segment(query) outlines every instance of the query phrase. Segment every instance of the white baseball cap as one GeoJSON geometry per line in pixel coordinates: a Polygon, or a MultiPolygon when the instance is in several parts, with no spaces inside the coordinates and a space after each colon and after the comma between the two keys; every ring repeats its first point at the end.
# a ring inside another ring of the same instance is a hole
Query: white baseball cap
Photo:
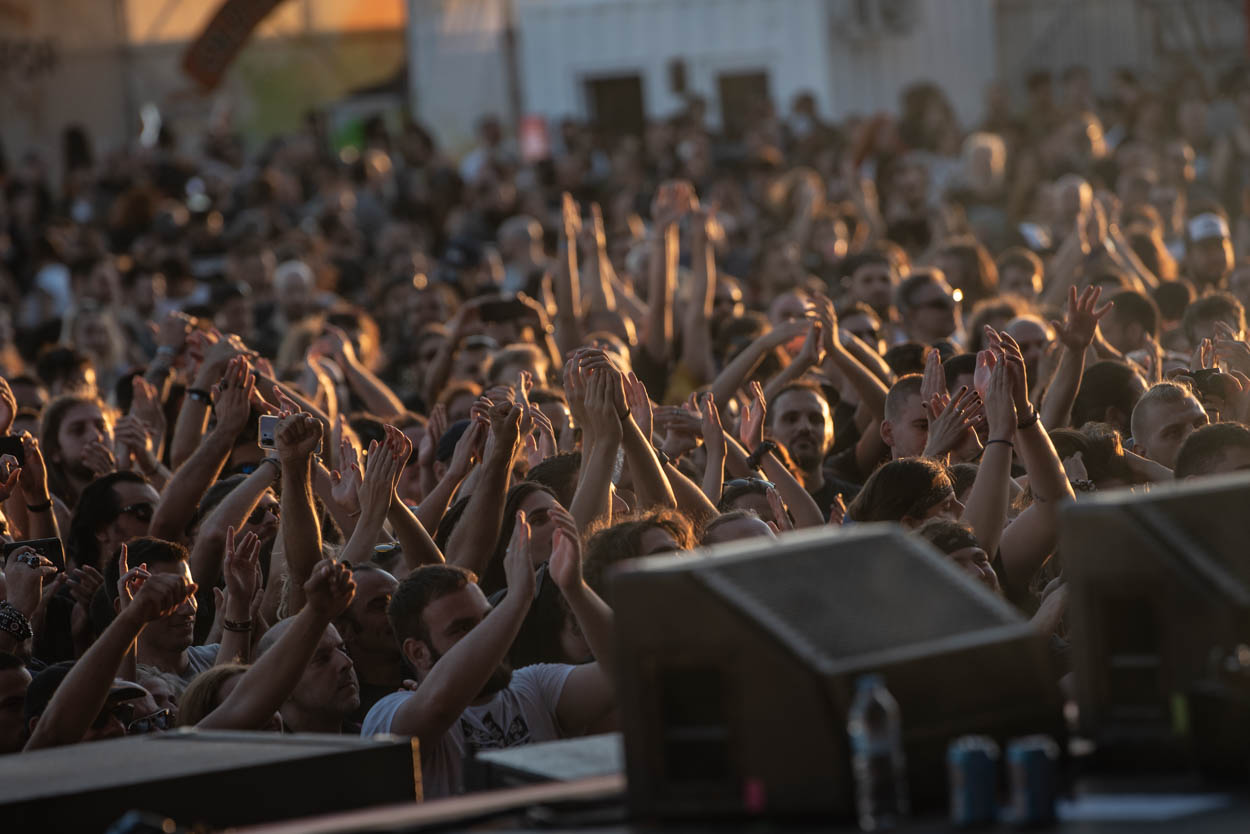
{"type": "Polygon", "coordinates": [[[1228,222],[1222,217],[1214,213],[1202,213],[1188,220],[1187,229],[1189,239],[1194,242],[1217,238],[1227,239],[1231,238],[1228,222]]]}

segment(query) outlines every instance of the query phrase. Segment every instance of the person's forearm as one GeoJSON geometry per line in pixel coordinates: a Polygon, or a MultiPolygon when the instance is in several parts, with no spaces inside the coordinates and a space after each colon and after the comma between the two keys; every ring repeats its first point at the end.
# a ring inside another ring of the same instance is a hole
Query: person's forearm
{"type": "Polygon", "coordinates": [[[615,294],[617,302],[617,310],[634,322],[636,330],[645,320],[648,314],[648,307],[634,293],[631,288],[626,286],[614,272],[609,278],[609,282],[615,294]]]}
{"type": "MultiPolygon", "coordinates": [[[[252,629],[242,630],[226,628],[224,622],[217,655],[214,665],[247,664],[251,662],[252,646],[252,629]]],[[[251,614],[250,607],[251,599],[236,599],[233,595],[227,594],[225,602],[224,620],[236,623],[250,622],[251,614]]]]}
{"type": "Polygon", "coordinates": [[[586,311],[614,311],[616,307],[615,296],[608,278],[611,268],[606,252],[596,245],[595,251],[587,256],[581,272],[582,280],[581,285],[584,290],[583,301],[586,311]]]}
{"type": "Polygon", "coordinates": [[[1085,361],[1085,350],[1075,351],[1065,348],[1062,353],[1054,376],[1041,399],[1040,411],[1042,424],[1049,430],[1065,427],[1070,423],[1072,410],[1083,376],[1085,361]]]}
{"type": "Polygon", "coordinates": [[[461,322],[457,318],[449,328],[448,338],[439,348],[427,370],[424,382],[423,399],[428,403],[433,404],[437,403],[438,397],[449,379],[454,358],[459,348],[460,342],[463,335],[461,322]]]}
{"type": "Polygon", "coordinates": [[[428,494],[424,495],[415,513],[416,517],[431,536],[435,533],[454,496],[468,474],[454,472],[449,469],[443,477],[428,494]]]}
{"type": "Polygon", "coordinates": [[[684,317],[682,335],[682,364],[694,383],[701,385],[716,376],[711,347],[711,330],[715,297],[716,273],[714,250],[705,238],[701,238],[692,255],[693,287],[684,317]]]}
{"type": "Polygon", "coordinates": [[[1038,421],[1028,428],[1018,430],[1016,434],[1016,446],[1028,474],[1030,487],[1035,500],[1053,504],[1065,500],[1074,500],[1075,496],[1060,458],[1042,424],[1038,421]]]}
{"type": "Polygon", "coordinates": [[[405,565],[411,570],[424,565],[445,563],[444,557],[421,520],[396,496],[391,503],[387,517],[390,522],[394,533],[401,546],[405,565]]]}
{"type": "Polygon", "coordinates": [[[1060,247],[1047,266],[1045,285],[1041,298],[1043,306],[1060,307],[1067,296],[1069,288],[1074,284],[1085,254],[1077,233],[1073,231],[1060,247]]]}
{"type": "Polygon", "coordinates": [[[289,614],[296,614],[303,606],[303,586],[309,578],[314,567],[322,557],[321,529],[316,516],[311,483],[311,455],[304,457],[291,457],[282,460],[282,492],[280,503],[282,522],[281,529],[290,583],[290,599],[289,614]]]}
{"type": "Polygon", "coordinates": [[[581,326],[578,260],[575,242],[562,235],[557,261],[557,273],[555,278],[556,314],[556,331],[560,350],[566,354],[575,350],[581,346],[583,340],[581,326]]]}
{"type": "Polygon", "coordinates": [[[844,348],[863,365],[889,389],[896,380],[896,376],[882,356],[853,334],[844,348]]]}
{"type": "Polygon", "coordinates": [[[645,437],[633,417],[629,415],[622,422],[622,444],[641,509],[659,506],[676,509],[678,505],[671,485],[648,438],[645,437]]]}
{"type": "Polygon", "coordinates": [[[28,751],[80,742],[103,708],[124,656],[145,625],[129,608],[117,616],[96,641],[72,666],[40,717],[32,734],[24,749],[28,751]]]}
{"type": "Polygon", "coordinates": [[[460,716],[478,695],[511,648],[532,601],[509,593],[492,612],[455,644],[436,662],[415,693],[399,709],[392,722],[391,731],[398,734],[418,736],[426,744],[440,737],[460,716]]]}
{"type": "Polygon", "coordinates": [[[618,443],[594,437],[583,452],[578,482],[569,510],[583,536],[599,521],[611,522],[611,495],[612,477],[619,447],[618,443]]]}
{"type": "Polygon", "coordinates": [[[602,598],[582,580],[578,585],[564,592],[564,596],[594,657],[610,680],[615,680],[616,671],[614,613],[602,598]]]}
{"type": "Polygon", "coordinates": [[[503,521],[503,514],[515,452],[510,447],[494,447],[479,470],[479,480],[472,492],[461,523],[456,525],[447,543],[446,554],[447,562],[471,570],[479,576],[483,575],[497,543],[503,521]]]}
{"type": "Polygon", "coordinates": [[[349,515],[348,511],[337,502],[333,495],[333,486],[329,471],[319,458],[314,457],[313,466],[313,493],[322,503],[344,537],[348,538],[354,530],[359,514],[349,515]]]}
{"type": "Polygon", "coordinates": [[[748,459],[749,453],[729,431],[723,431],[726,442],[726,471],[735,478],[743,478],[756,477],[758,473],[748,465],[748,459]]]}
{"type": "Polygon", "coordinates": [[[884,420],[885,404],[888,389],[881,379],[842,346],[837,344],[829,357],[859,396],[860,402],[876,419],[884,420]]]}
{"type": "Polygon", "coordinates": [[[1159,286],[1159,279],[1141,260],[1135,252],[1119,227],[1115,226],[1109,232],[1109,236],[1114,244],[1112,255],[1113,259],[1141,283],[1145,292],[1150,293],[1159,286]]]}
{"type": "Polygon", "coordinates": [[[725,465],[726,457],[725,453],[715,454],[708,452],[706,456],[706,462],[702,487],[702,492],[714,507],[718,504],[722,496],[725,477],[725,465]]]}
{"type": "Polygon", "coordinates": [[[765,335],[742,350],[720,373],[712,383],[711,390],[715,403],[722,409],[734,398],[741,387],[764,359],[768,352],[777,346],[765,335]]]}
{"type": "Polygon", "coordinates": [[[169,451],[170,466],[176,471],[190,458],[200,444],[206,430],[209,418],[209,406],[200,400],[184,395],[176,421],[169,451]]]}
{"type": "Polygon", "coordinates": [[[971,527],[982,549],[992,556],[997,553],[998,547],[1007,518],[1010,495],[1009,483],[1012,458],[1012,446],[1004,443],[992,442],[985,446],[961,520],[971,527]]]}
{"type": "Polygon", "coordinates": [[[405,414],[407,410],[401,401],[390,388],[357,360],[342,363],[342,368],[350,388],[371,412],[384,422],[393,422],[405,414]]]}
{"type": "Polygon", "coordinates": [[[359,564],[371,561],[375,547],[378,543],[389,508],[390,501],[376,501],[365,498],[362,493],[360,517],[340,556],[340,560],[349,564],[359,564]]]}
{"type": "Polygon", "coordinates": [[[230,456],[236,436],[233,432],[224,431],[220,425],[204,436],[197,450],[178,469],[167,484],[152,518],[149,536],[180,542],[185,536],[185,531],[205,493],[216,480],[230,456]]]}
{"type": "Polygon", "coordinates": [[[764,387],[764,397],[766,402],[772,402],[776,396],[790,384],[803,376],[813,367],[812,363],[796,360],[785,365],[780,372],[771,377],[764,387]]]}
{"type": "Polygon", "coordinates": [[[783,463],[771,451],[761,457],[762,468],[765,474],[774,485],[779,496],[784,502],[792,517],[797,528],[820,526],[825,523],[825,518],[818,505],[802,483],[797,480],[783,463]]]}
{"type": "Polygon", "coordinates": [[[692,520],[699,527],[718,514],[715,503],[711,501],[702,488],[670,463],[662,466],[674,494],[678,510],[692,520]]]}
{"type": "Polygon", "coordinates": [[[643,348],[654,362],[665,362],[668,358],[673,333],[672,310],[672,295],[677,255],[676,226],[669,229],[657,229],[655,238],[650,245],[651,249],[648,267],[648,310],[643,348]]]}
{"type": "Polygon", "coordinates": [[[25,513],[25,517],[23,529],[27,538],[31,539],[54,538],[60,538],[58,524],[52,506],[50,493],[45,489],[43,494],[35,497],[25,496],[20,489],[14,493],[22,497],[21,511],[25,513]],[[31,506],[47,507],[45,509],[31,510],[31,506]]]}
{"type": "Polygon", "coordinates": [[[217,584],[220,575],[228,527],[241,529],[258,504],[265,490],[277,483],[277,469],[271,464],[266,463],[261,465],[234,489],[229,492],[200,525],[190,557],[192,576],[206,587],[217,584]]]}
{"type": "Polygon", "coordinates": [[[311,608],[305,608],[292,618],[285,632],[247,671],[226,699],[195,726],[201,729],[259,730],[292,694],[308,664],[324,632],[327,621],[311,608]]]}

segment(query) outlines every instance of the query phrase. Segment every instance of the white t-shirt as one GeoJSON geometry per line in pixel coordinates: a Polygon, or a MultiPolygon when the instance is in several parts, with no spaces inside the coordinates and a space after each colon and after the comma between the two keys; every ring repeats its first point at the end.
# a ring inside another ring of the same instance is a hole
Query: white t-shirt
{"type": "MultiPolygon", "coordinates": [[[[558,664],[539,664],[515,670],[509,686],[481,705],[468,707],[432,749],[421,749],[423,794],[428,800],[464,792],[463,763],[465,756],[478,750],[505,748],[558,739],[561,735],[555,713],[564,685],[574,666],[558,664]]],[[[390,733],[394,717],[400,706],[416,693],[402,691],[385,696],[372,707],[362,725],[361,736],[390,733]]]]}

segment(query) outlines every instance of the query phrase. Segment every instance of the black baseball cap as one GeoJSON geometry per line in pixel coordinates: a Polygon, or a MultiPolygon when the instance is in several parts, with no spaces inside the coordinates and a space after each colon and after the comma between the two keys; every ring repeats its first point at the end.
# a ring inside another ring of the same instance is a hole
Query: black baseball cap
{"type": "MultiPolygon", "coordinates": [[[[27,721],[45,711],[49,702],[74,665],[74,661],[63,661],[47,667],[35,675],[28,687],[24,704],[24,716],[27,721]]],[[[145,696],[146,690],[136,684],[120,680],[114,680],[106,702],[125,700],[145,696]]]]}

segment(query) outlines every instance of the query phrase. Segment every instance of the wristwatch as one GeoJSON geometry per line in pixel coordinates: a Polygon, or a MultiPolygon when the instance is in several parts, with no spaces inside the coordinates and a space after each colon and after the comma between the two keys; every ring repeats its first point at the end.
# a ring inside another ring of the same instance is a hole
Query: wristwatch
{"type": "Polygon", "coordinates": [[[18,608],[8,601],[0,602],[0,632],[8,634],[20,642],[32,638],[33,632],[29,620],[18,608]]]}
{"type": "Polygon", "coordinates": [[[775,442],[770,440],[765,440],[751,452],[746,461],[749,468],[754,469],[759,469],[761,460],[765,454],[778,452],[779,448],[775,442]]]}

